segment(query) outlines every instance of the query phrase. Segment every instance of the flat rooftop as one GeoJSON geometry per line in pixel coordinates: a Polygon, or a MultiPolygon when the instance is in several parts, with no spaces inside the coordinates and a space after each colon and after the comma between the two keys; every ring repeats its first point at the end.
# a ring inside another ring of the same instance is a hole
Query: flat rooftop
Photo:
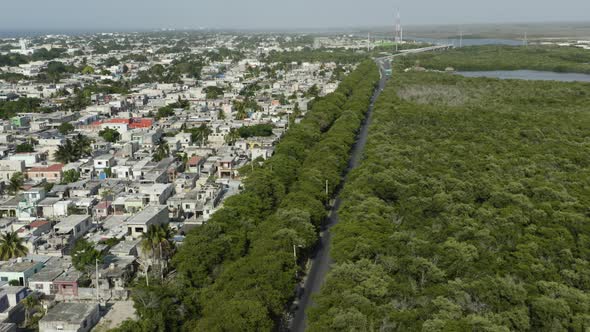
{"type": "Polygon", "coordinates": [[[69,303],[61,302],[54,306],[53,308],[49,309],[45,316],[40,320],[43,322],[66,322],[74,324],[78,324],[88,317],[93,311],[97,309],[98,304],[92,303],[69,303]]]}

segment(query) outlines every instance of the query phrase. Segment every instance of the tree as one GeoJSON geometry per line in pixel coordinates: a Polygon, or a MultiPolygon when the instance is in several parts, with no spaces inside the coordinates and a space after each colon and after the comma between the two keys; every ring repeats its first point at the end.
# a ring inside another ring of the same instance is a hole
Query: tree
{"type": "Polygon", "coordinates": [[[0,260],[6,261],[13,258],[26,256],[28,253],[28,249],[23,243],[23,239],[18,236],[18,233],[14,232],[8,232],[0,236],[0,260]]]}
{"type": "Polygon", "coordinates": [[[119,140],[121,135],[120,134],[117,130],[109,128],[102,129],[104,130],[99,131],[99,137],[100,135],[105,141],[113,143],[118,141],[119,140]]]}
{"type": "Polygon", "coordinates": [[[70,139],[65,139],[67,140],[63,144],[58,146],[58,148],[54,153],[54,159],[59,162],[66,164],[78,160],[75,149],[74,145],[70,139]]]}
{"type": "Polygon", "coordinates": [[[156,149],[156,150],[152,156],[152,160],[157,162],[163,160],[163,159],[168,157],[170,153],[170,150],[168,145],[166,141],[162,139],[158,145],[156,149]]]}
{"type": "Polygon", "coordinates": [[[229,133],[225,136],[225,142],[230,145],[233,145],[239,138],[240,140],[240,135],[239,131],[234,128],[231,128],[229,133]]]}
{"type": "Polygon", "coordinates": [[[172,232],[168,225],[150,225],[147,230],[142,236],[142,240],[141,245],[145,252],[149,252],[152,260],[156,259],[159,263],[160,276],[163,277],[163,261],[171,251],[173,247],[171,240],[172,236],[172,232]]]}
{"type": "Polygon", "coordinates": [[[8,185],[8,192],[13,195],[16,195],[22,188],[24,184],[24,175],[20,172],[15,172],[11,177],[9,182],[8,185]]]}
{"type": "Polygon", "coordinates": [[[18,153],[23,153],[34,152],[35,150],[34,146],[31,144],[27,143],[23,143],[18,145],[17,144],[15,152],[18,153]]]}
{"type": "Polygon", "coordinates": [[[75,127],[69,122],[64,122],[58,127],[58,131],[63,135],[65,135],[69,133],[74,131],[75,127]]]}
{"type": "Polygon", "coordinates": [[[89,75],[94,74],[95,71],[93,67],[87,65],[87,66],[84,67],[81,72],[84,75],[89,75]]]}
{"type": "Polygon", "coordinates": [[[29,320],[31,315],[31,311],[38,309],[40,303],[39,302],[38,298],[33,294],[32,294],[23,299],[22,302],[25,309],[25,320],[24,325],[28,327],[29,320]]]}
{"type": "Polygon", "coordinates": [[[77,134],[75,137],[75,144],[74,144],[76,155],[80,157],[76,158],[78,159],[82,157],[91,156],[92,154],[92,145],[93,141],[86,136],[85,136],[81,134],[77,134]]]}
{"type": "Polygon", "coordinates": [[[92,153],[92,140],[85,136],[81,134],[77,134],[73,141],[67,138],[63,145],[58,146],[57,150],[54,154],[54,158],[59,162],[66,164],[70,162],[74,162],[78,160],[83,157],[90,156],[92,153]]]}
{"type": "Polygon", "coordinates": [[[76,170],[75,169],[71,169],[64,172],[62,178],[62,184],[66,184],[71,183],[78,181],[80,177],[80,173],[76,170]]]}
{"type": "Polygon", "coordinates": [[[86,239],[82,238],[77,240],[74,246],[71,254],[72,258],[72,263],[75,268],[79,271],[87,273],[93,269],[97,261],[102,262],[103,258],[101,253],[95,249],[94,243],[88,242],[86,239]]]}

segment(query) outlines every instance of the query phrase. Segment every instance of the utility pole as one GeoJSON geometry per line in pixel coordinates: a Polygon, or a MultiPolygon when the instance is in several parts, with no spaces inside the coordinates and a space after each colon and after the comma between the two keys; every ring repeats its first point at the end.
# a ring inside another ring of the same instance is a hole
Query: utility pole
{"type": "Polygon", "coordinates": [[[460,35],[459,48],[463,47],[462,46],[463,36],[463,32],[464,31],[460,30],[460,35]]]}
{"type": "Polygon", "coordinates": [[[95,259],[96,278],[96,299],[98,303],[100,303],[99,294],[99,274],[98,263],[98,259],[95,259]]]}
{"type": "Polygon", "coordinates": [[[370,32],[368,32],[367,45],[367,52],[370,52],[371,48],[371,45],[370,32]]]}
{"type": "Polygon", "coordinates": [[[528,47],[528,45],[527,32],[525,31],[524,35],[523,46],[528,47]]]}

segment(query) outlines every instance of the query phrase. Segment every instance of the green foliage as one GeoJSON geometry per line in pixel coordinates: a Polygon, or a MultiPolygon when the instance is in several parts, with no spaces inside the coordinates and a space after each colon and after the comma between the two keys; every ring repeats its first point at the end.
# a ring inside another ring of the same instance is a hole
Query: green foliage
{"type": "Polygon", "coordinates": [[[296,275],[316,241],[318,228],[326,216],[325,204],[328,199],[324,192],[325,180],[329,179],[332,193],[341,179],[341,175],[348,163],[349,153],[378,78],[378,72],[374,62],[365,62],[342,83],[337,92],[318,101],[299,124],[293,125],[278,145],[274,156],[261,167],[254,168],[243,181],[245,189],[241,194],[230,197],[224,203],[224,207],[213,215],[208,223],[190,232],[173,260],[181,287],[196,292],[196,296],[183,299],[185,305],[200,313],[201,317],[184,325],[203,330],[268,330],[276,327],[286,305],[292,297],[297,280],[296,275]],[[292,256],[295,247],[297,258],[292,256]]]}
{"type": "Polygon", "coordinates": [[[17,145],[15,151],[17,153],[21,153],[34,152],[35,150],[34,146],[32,144],[28,143],[24,143],[17,145]]]}
{"type": "Polygon", "coordinates": [[[58,130],[62,135],[65,135],[74,131],[75,127],[69,122],[65,122],[59,125],[58,130]]]}
{"type": "Polygon", "coordinates": [[[94,244],[82,238],[77,240],[73,248],[71,253],[72,261],[73,266],[79,271],[83,272],[87,272],[93,269],[95,265],[97,260],[101,262],[103,258],[101,253],[94,248],[94,244]]]}
{"type": "Polygon", "coordinates": [[[66,184],[71,183],[78,181],[80,177],[80,173],[76,170],[75,169],[71,169],[64,172],[63,173],[62,180],[62,184],[66,184]]]}
{"type": "Polygon", "coordinates": [[[187,100],[183,100],[179,99],[178,101],[172,104],[159,108],[157,113],[155,117],[157,119],[159,119],[172,116],[175,114],[175,109],[188,109],[190,106],[190,102],[187,100]]]}
{"type": "Polygon", "coordinates": [[[165,140],[161,140],[152,156],[152,160],[157,162],[162,160],[165,158],[169,157],[170,153],[170,150],[168,145],[166,141],[165,140]]]}
{"type": "Polygon", "coordinates": [[[0,118],[4,119],[8,119],[14,116],[19,113],[39,112],[40,110],[41,100],[37,98],[32,98],[22,97],[17,100],[13,101],[0,101],[0,118]]]}
{"type": "Polygon", "coordinates": [[[335,50],[323,49],[313,50],[309,48],[306,48],[301,51],[279,52],[272,51],[265,60],[269,63],[279,62],[288,64],[294,62],[298,63],[307,62],[335,62],[341,64],[352,64],[357,63],[366,59],[367,55],[361,53],[357,53],[351,50],[335,50]]]}
{"type": "Polygon", "coordinates": [[[586,110],[590,99],[589,84],[530,81],[508,81],[488,79],[471,79],[440,73],[396,73],[393,84],[386,89],[377,101],[363,163],[351,173],[342,194],[343,203],[339,211],[340,223],[334,227],[331,255],[336,262],[309,316],[309,331],[350,330],[436,331],[581,331],[588,328],[590,254],[587,206],[590,202],[590,146],[587,141],[590,116],[586,110]]]}
{"type": "Polygon", "coordinates": [[[45,48],[40,48],[42,49],[38,49],[32,54],[31,59],[33,61],[47,61],[55,59],[63,56],[66,51],[66,49],[62,48],[50,48],[52,49],[48,50],[45,48]]]}
{"type": "Polygon", "coordinates": [[[5,261],[14,258],[26,256],[28,253],[28,249],[23,243],[23,238],[19,237],[18,233],[14,232],[6,232],[0,236],[0,260],[5,261]]]}
{"type": "Polygon", "coordinates": [[[444,70],[448,67],[452,67],[457,70],[470,71],[485,70],[514,70],[523,69],[562,72],[575,72],[590,73],[590,53],[585,50],[573,47],[530,46],[526,47],[493,45],[495,46],[475,46],[459,48],[441,53],[426,53],[406,57],[396,58],[396,62],[400,61],[400,66],[405,68],[413,65],[417,62],[423,67],[440,70],[444,70]]]}
{"type": "Polygon", "coordinates": [[[192,134],[191,135],[191,142],[196,143],[200,146],[202,144],[207,142],[208,137],[211,132],[211,130],[207,125],[203,124],[202,125],[196,128],[184,129],[184,131],[183,132],[192,134]]]}
{"type": "Polygon", "coordinates": [[[274,127],[270,124],[256,124],[258,125],[249,126],[245,126],[238,129],[239,136],[243,138],[256,137],[267,137],[272,135],[273,133],[272,131],[274,127]]]}
{"type": "Polygon", "coordinates": [[[113,143],[117,142],[121,137],[120,133],[115,129],[108,128],[102,129],[104,130],[99,131],[99,136],[103,138],[105,141],[113,143]]]}
{"type": "Polygon", "coordinates": [[[58,146],[58,149],[54,152],[54,157],[56,161],[66,164],[70,162],[74,162],[80,159],[80,158],[90,156],[92,153],[92,140],[85,136],[81,134],[77,134],[73,140],[68,138],[63,145],[58,146]]]}
{"type": "Polygon", "coordinates": [[[210,87],[205,87],[204,90],[206,94],[206,98],[209,99],[218,99],[219,97],[223,97],[224,93],[224,91],[222,88],[215,86],[208,86],[210,87]]]}
{"type": "Polygon", "coordinates": [[[24,174],[20,172],[15,172],[11,177],[8,183],[7,188],[9,193],[13,195],[16,195],[22,188],[24,184],[25,178],[24,179],[24,174]]]}

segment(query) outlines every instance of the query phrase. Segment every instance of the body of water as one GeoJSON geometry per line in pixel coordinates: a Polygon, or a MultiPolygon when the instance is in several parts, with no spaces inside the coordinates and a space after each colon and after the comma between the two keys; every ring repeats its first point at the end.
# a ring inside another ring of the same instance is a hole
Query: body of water
{"type": "Polygon", "coordinates": [[[535,80],[547,80],[569,82],[574,82],[578,81],[583,82],[590,82],[590,74],[572,73],[560,73],[544,71],[524,70],[513,70],[509,71],[501,70],[496,71],[458,71],[456,74],[466,77],[485,77],[503,79],[512,79],[535,80]]]}

